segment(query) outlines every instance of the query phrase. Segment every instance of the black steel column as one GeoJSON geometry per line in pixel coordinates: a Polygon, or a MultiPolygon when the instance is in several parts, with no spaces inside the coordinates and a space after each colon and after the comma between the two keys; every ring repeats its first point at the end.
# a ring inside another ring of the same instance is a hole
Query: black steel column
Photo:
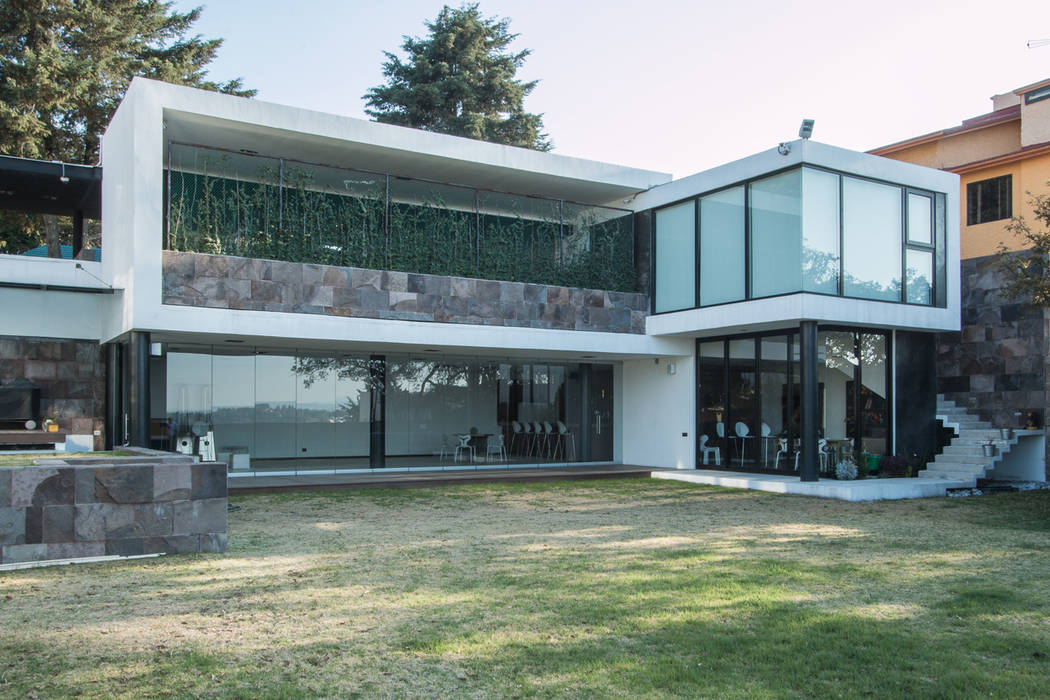
{"type": "Polygon", "coordinates": [[[801,408],[800,443],[801,454],[800,461],[801,481],[817,481],[819,477],[819,468],[817,452],[818,432],[817,328],[815,321],[803,321],[800,325],[800,376],[801,408]]]}
{"type": "Polygon", "coordinates": [[[106,359],[105,438],[104,449],[109,450],[123,443],[123,424],[122,387],[123,381],[122,344],[113,342],[105,345],[106,359]]]}
{"type": "Polygon", "coordinates": [[[84,215],[82,210],[75,210],[73,217],[73,235],[72,258],[77,259],[84,246],[84,215]]]}
{"type": "Polygon", "coordinates": [[[591,413],[591,364],[580,364],[581,407],[580,436],[580,461],[587,462],[591,460],[592,444],[593,417],[591,413]]]}
{"type": "Polygon", "coordinates": [[[385,408],[386,366],[385,355],[372,355],[369,360],[370,396],[370,436],[369,459],[371,468],[381,468],[385,466],[385,408]]]}
{"type": "Polygon", "coordinates": [[[128,410],[130,426],[129,443],[134,446],[150,447],[150,336],[148,332],[132,331],[129,345],[130,357],[128,361],[130,369],[129,382],[129,404],[128,410]]]}

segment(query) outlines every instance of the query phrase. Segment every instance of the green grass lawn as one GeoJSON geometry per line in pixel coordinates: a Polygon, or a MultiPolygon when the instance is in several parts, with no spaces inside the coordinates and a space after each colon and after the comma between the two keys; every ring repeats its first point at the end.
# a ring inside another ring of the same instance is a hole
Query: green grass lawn
{"type": "Polygon", "coordinates": [[[116,450],[117,451],[93,452],[45,452],[23,453],[0,453],[0,467],[26,466],[32,464],[34,459],[47,458],[73,459],[78,458],[97,458],[111,456],[134,456],[132,452],[116,450]]]}
{"type": "Polygon", "coordinates": [[[1050,492],[865,504],[727,490],[650,479],[264,495],[237,498],[230,519],[230,552],[0,573],[0,695],[7,697],[85,696],[90,697],[631,697],[898,697],[1047,696],[1050,692],[1050,492]]]}

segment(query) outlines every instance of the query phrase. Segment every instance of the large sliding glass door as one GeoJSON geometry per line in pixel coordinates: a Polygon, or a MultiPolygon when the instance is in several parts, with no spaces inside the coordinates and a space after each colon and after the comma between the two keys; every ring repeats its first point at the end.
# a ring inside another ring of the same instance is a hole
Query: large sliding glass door
{"type": "MultiPolygon", "coordinates": [[[[798,333],[785,331],[697,342],[697,435],[707,437],[704,447],[719,447],[724,469],[797,473],[802,393],[798,333]]],[[[891,382],[889,368],[889,337],[887,333],[828,329],[819,332],[816,359],[818,435],[822,443],[818,460],[823,473],[832,470],[836,461],[845,457],[889,454],[892,450],[891,382]]],[[[704,468],[702,451],[696,460],[699,467],[704,468]]]]}
{"type": "Polygon", "coordinates": [[[614,373],[612,365],[444,356],[354,356],[282,349],[166,344],[166,351],[152,374],[153,420],[164,422],[175,437],[198,437],[212,431],[218,455],[246,455],[253,469],[310,469],[534,464],[613,460],[614,452],[614,373]]]}

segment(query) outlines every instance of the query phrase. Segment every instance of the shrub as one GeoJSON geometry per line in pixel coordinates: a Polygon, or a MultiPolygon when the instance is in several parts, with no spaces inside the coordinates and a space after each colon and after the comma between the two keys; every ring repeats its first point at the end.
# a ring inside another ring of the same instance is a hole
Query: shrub
{"type": "Polygon", "coordinates": [[[857,466],[851,460],[842,460],[835,466],[835,475],[838,480],[852,480],[857,478],[858,474],[857,466]]]}

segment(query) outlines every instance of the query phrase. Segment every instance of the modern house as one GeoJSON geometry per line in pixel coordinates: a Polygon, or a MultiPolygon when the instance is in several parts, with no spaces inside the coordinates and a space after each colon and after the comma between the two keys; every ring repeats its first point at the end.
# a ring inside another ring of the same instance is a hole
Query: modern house
{"type": "Polygon", "coordinates": [[[871,150],[870,154],[940,169],[960,175],[961,279],[962,333],[942,335],[938,344],[938,371],[940,390],[944,395],[998,426],[1043,429],[1050,399],[1047,393],[1050,313],[998,294],[1002,282],[995,254],[1001,243],[1007,250],[1017,250],[1025,244],[1006,228],[1016,216],[1034,225],[1032,197],[1050,194],[1050,78],[992,97],[992,111],[963,121],[960,125],[871,150]]]}
{"type": "Polygon", "coordinates": [[[1,383],[23,376],[90,399],[65,398],[51,409],[76,432],[98,431],[97,446],[123,444],[176,448],[180,439],[212,433],[216,450],[240,473],[285,473],[311,469],[465,468],[477,464],[623,463],[650,466],[784,472],[811,481],[843,454],[931,454],[936,447],[935,333],[960,330],[958,175],[800,139],[681,180],[659,173],[435,134],[136,79],[103,136],[101,170],[102,262],[0,256],[1,383]]]}

